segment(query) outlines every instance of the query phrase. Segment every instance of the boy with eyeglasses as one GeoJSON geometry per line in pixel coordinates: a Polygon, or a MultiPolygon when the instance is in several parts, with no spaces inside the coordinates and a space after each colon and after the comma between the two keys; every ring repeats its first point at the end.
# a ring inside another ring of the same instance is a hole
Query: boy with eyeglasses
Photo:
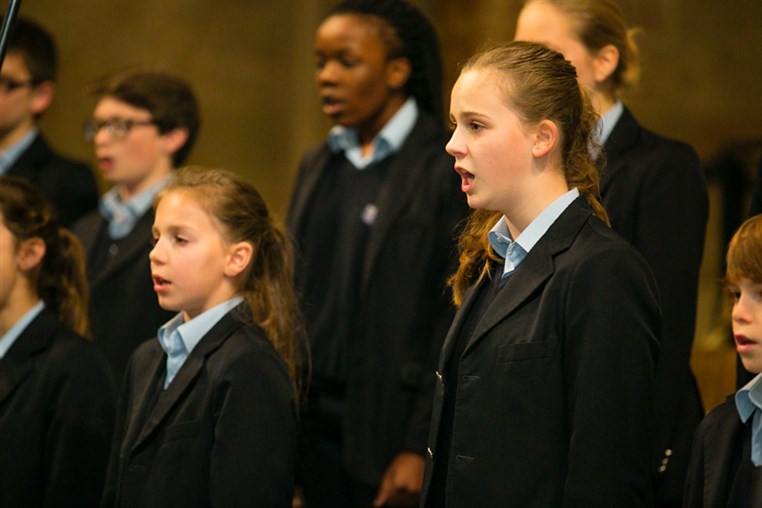
{"type": "Polygon", "coordinates": [[[200,122],[197,101],[188,83],[178,77],[162,71],[142,69],[129,69],[104,78],[93,85],[91,92],[97,99],[92,119],[85,125],[85,138],[93,143],[103,179],[114,186],[101,197],[99,208],[75,225],[74,231],[82,242],[87,256],[88,276],[91,289],[90,318],[93,340],[101,347],[110,363],[117,381],[121,380],[129,355],[140,342],[155,335],[158,328],[173,316],[160,308],[152,288],[148,254],[152,248],[153,198],[167,182],[174,169],[184,162],[195,141],[200,122]]]}
{"type": "Polygon", "coordinates": [[[14,23],[0,74],[0,175],[7,174],[26,178],[42,191],[55,207],[61,225],[69,227],[78,219],[96,208],[98,197],[98,188],[92,171],[86,164],[64,157],[53,150],[37,128],[37,121],[50,106],[54,97],[57,60],[55,44],[49,33],[39,25],[29,20],[18,18],[14,23]]]}

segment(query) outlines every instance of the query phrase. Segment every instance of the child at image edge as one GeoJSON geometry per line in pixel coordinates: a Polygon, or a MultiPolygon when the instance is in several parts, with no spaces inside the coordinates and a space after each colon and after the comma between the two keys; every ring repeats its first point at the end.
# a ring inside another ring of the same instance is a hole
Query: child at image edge
{"type": "Polygon", "coordinates": [[[742,224],[729,244],[726,260],[726,285],[734,300],[732,315],[732,328],[737,350],[745,369],[756,376],[732,397],[709,413],[699,426],[695,434],[685,489],[683,507],[762,507],[762,377],[762,215],[756,215],[742,224]]]}
{"type": "Polygon", "coordinates": [[[127,367],[103,502],[103,506],[292,506],[296,439],[297,434],[296,405],[299,365],[296,338],[301,336],[292,286],[291,251],[283,234],[276,228],[261,197],[255,189],[228,171],[185,168],[158,194],[152,235],[155,244],[150,256],[153,285],[161,307],[180,313],[159,329],[157,339],[142,344],[134,353],[127,367]]]}

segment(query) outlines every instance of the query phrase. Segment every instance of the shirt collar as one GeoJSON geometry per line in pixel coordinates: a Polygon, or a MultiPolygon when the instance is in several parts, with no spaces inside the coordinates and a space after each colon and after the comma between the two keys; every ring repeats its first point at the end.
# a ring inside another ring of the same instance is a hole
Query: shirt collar
{"type": "Polygon", "coordinates": [[[32,129],[13,145],[0,154],[0,174],[5,174],[21,155],[33,142],[38,133],[37,128],[33,127],[32,129]]]}
{"type": "Polygon", "coordinates": [[[184,323],[183,313],[181,312],[165,324],[159,328],[157,334],[160,344],[166,353],[169,355],[176,352],[169,350],[172,346],[169,340],[170,335],[177,332],[185,349],[185,354],[189,355],[192,351],[211,328],[227,313],[243,301],[242,297],[238,296],[219,304],[188,321],[184,323]]]}
{"type": "Polygon", "coordinates": [[[623,103],[621,101],[617,101],[607,112],[602,115],[598,124],[599,128],[598,144],[603,145],[607,140],[623,113],[624,109],[623,103]]]}
{"type": "Polygon", "coordinates": [[[38,300],[38,302],[19,319],[0,339],[0,358],[3,358],[7,352],[27,327],[40,313],[45,307],[43,300],[38,300]]]}
{"type": "Polygon", "coordinates": [[[735,396],[736,406],[742,422],[746,423],[756,410],[762,410],[762,374],[759,374],[738,391],[735,396]]]}
{"type": "Polygon", "coordinates": [[[373,163],[381,160],[394,153],[398,152],[414,127],[419,114],[417,103],[414,98],[410,97],[381,130],[373,140],[373,152],[366,156],[362,156],[358,135],[355,128],[340,125],[336,125],[330,130],[327,143],[333,153],[344,152],[346,158],[358,169],[363,169],[373,163]]]}
{"type": "MultiPolygon", "coordinates": [[[[573,188],[556,199],[539,214],[515,240],[516,244],[521,247],[525,254],[529,253],[534,246],[569,205],[579,196],[578,188],[573,188]]],[[[505,261],[503,275],[511,272],[517,264],[508,256],[513,242],[508,227],[506,217],[502,216],[488,234],[488,239],[492,247],[505,261]]]]}
{"type": "Polygon", "coordinates": [[[112,239],[122,238],[128,235],[132,230],[135,224],[151,207],[156,196],[162,188],[166,186],[170,179],[168,176],[153,186],[134,196],[126,203],[122,201],[115,186],[103,195],[99,204],[99,209],[101,214],[109,223],[109,233],[112,239]]]}

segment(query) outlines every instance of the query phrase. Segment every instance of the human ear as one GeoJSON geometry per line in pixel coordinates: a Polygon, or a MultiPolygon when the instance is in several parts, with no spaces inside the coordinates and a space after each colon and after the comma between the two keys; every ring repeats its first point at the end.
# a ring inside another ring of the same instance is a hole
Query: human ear
{"type": "Polygon", "coordinates": [[[613,74],[617,67],[619,62],[619,50],[613,45],[609,44],[600,49],[594,56],[593,61],[593,72],[596,83],[603,83],[613,74]]]}
{"type": "Polygon", "coordinates": [[[407,82],[412,72],[412,68],[410,62],[407,58],[396,58],[391,60],[387,63],[386,76],[386,83],[389,88],[395,90],[399,90],[403,88],[407,82]]]}
{"type": "Polygon", "coordinates": [[[535,129],[535,135],[532,147],[532,156],[535,158],[543,157],[552,151],[558,141],[558,129],[555,123],[547,119],[541,121],[535,129]]]}
{"type": "Polygon", "coordinates": [[[228,250],[228,257],[224,269],[224,275],[231,278],[239,275],[245,271],[253,257],[254,249],[251,243],[247,242],[239,242],[230,246],[228,250]]]}
{"type": "Polygon", "coordinates": [[[189,136],[189,131],[185,128],[176,128],[161,135],[164,145],[166,153],[171,156],[181,148],[186,142],[189,136]]]}
{"type": "Polygon", "coordinates": [[[51,81],[44,81],[35,86],[32,91],[32,99],[29,106],[30,113],[34,116],[40,115],[46,111],[51,104],[55,90],[55,84],[51,81]]]}
{"type": "Polygon", "coordinates": [[[37,236],[23,241],[19,245],[16,257],[17,264],[20,271],[25,272],[29,272],[36,268],[43,260],[46,250],[46,246],[43,240],[37,236]]]}

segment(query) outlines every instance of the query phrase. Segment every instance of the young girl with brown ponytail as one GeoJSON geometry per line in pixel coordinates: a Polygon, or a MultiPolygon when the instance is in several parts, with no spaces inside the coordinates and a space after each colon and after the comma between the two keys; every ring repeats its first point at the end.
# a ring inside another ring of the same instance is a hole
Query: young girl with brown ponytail
{"type": "Polygon", "coordinates": [[[300,356],[305,352],[297,342],[301,330],[292,283],[291,250],[256,190],[237,176],[227,171],[185,168],[157,196],[153,235],[155,244],[150,256],[153,286],[162,308],[180,312],[158,330],[158,339],[146,342],[133,353],[126,375],[104,501],[107,506],[290,506],[293,494],[297,426],[296,403],[299,386],[300,356]]]}
{"type": "Polygon", "coordinates": [[[13,176],[0,176],[0,507],[46,506],[97,506],[102,490],[114,418],[114,386],[108,365],[96,347],[83,338],[88,332],[87,307],[87,287],[81,246],[72,233],[57,224],[52,206],[37,189],[25,179],[13,176]]]}
{"type": "Polygon", "coordinates": [[[658,292],[643,258],[607,226],[607,217],[598,200],[598,176],[590,156],[596,116],[577,83],[575,69],[561,54],[532,43],[514,42],[471,57],[453,88],[450,113],[455,129],[447,146],[470,206],[475,209],[460,238],[460,266],[452,281],[458,310],[440,355],[422,505],[426,506],[649,506],[650,500],[647,435],[652,402],[659,324],[658,292]]]}

